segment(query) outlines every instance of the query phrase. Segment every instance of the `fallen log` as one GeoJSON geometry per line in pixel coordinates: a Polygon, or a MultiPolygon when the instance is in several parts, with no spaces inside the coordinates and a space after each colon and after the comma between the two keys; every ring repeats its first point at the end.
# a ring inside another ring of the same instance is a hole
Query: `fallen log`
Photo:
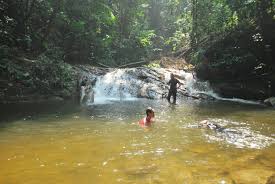
{"type": "Polygon", "coordinates": [[[196,99],[202,99],[202,98],[192,95],[185,93],[183,93],[183,96],[190,97],[196,99]]]}
{"type": "Polygon", "coordinates": [[[100,63],[95,63],[98,65],[105,68],[111,68],[113,67],[100,63]]]}
{"type": "MultiPolygon", "coordinates": [[[[191,95],[187,93],[183,92],[179,92],[180,94],[184,96],[193,98],[194,99],[204,99],[202,98],[197,96],[191,95]]],[[[162,98],[166,98],[168,94],[166,93],[161,94],[162,96],[162,98]]]]}
{"type": "Polygon", "coordinates": [[[12,57],[17,61],[25,63],[29,63],[27,64],[38,62],[35,60],[33,60],[22,57],[12,57]]]}
{"type": "Polygon", "coordinates": [[[139,64],[145,64],[148,62],[146,61],[138,61],[140,62],[135,62],[121,65],[118,66],[118,68],[124,68],[133,66],[139,64]]]}

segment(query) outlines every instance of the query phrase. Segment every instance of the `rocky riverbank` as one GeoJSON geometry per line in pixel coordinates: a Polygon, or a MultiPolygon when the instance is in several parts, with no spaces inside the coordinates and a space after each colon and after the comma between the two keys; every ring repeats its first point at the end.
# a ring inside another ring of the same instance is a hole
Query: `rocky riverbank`
{"type": "MultiPolygon", "coordinates": [[[[43,75],[37,82],[29,76],[31,72],[28,72],[28,67],[35,68],[31,65],[38,65],[34,62],[29,62],[20,72],[30,78],[26,81],[14,80],[8,80],[2,77],[0,84],[1,91],[0,96],[0,101],[2,104],[15,103],[26,103],[49,102],[60,102],[66,100],[73,100],[78,102],[81,94],[80,84],[84,78],[88,78],[88,82],[97,82],[92,87],[95,92],[97,97],[104,98],[125,98],[127,97],[140,98],[159,99],[167,97],[169,87],[167,83],[170,77],[170,73],[174,73],[183,85],[178,91],[178,97],[189,97],[195,99],[200,99],[215,100],[218,94],[228,98],[237,97],[245,99],[250,95],[252,100],[256,99],[252,97],[263,91],[259,87],[249,88],[241,83],[238,85],[235,83],[230,85],[225,82],[215,84],[215,81],[210,80],[211,87],[208,82],[197,81],[195,74],[191,71],[193,67],[181,60],[176,65],[172,65],[171,58],[166,58],[159,61],[158,66],[141,67],[120,69],[116,68],[110,68],[96,67],[89,65],[85,65],[65,66],[69,68],[62,76],[70,76],[64,81],[57,81],[52,84],[46,83],[51,79],[50,68],[47,75],[48,79],[43,80],[43,75]],[[41,82],[42,87],[38,88],[41,82]],[[32,86],[33,82],[37,86],[32,86]],[[44,87],[51,86],[50,89],[44,87]],[[29,80],[31,84],[28,84],[29,80]]],[[[265,104],[274,106],[273,99],[265,100],[265,104]]],[[[264,102],[266,96],[263,95],[260,99],[264,102]]],[[[197,75],[201,77],[200,70],[197,75]]],[[[53,74],[59,72],[57,70],[53,74]]],[[[210,73],[202,73],[205,74],[212,74],[210,73]]]]}
{"type": "MultiPolygon", "coordinates": [[[[142,98],[157,99],[166,98],[169,89],[168,82],[170,78],[171,73],[175,74],[180,81],[183,85],[179,88],[178,92],[178,96],[181,97],[185,96],[197,99],[205,99],[207,95],[197,94],[192,94],[192,90],[194,79],[192,73],[183,70],[163,68],[150,68],[146,67],[128,68],[121,69],[109,68],[110,69],[94,67],[84,65],[74,66],[78,70],[80,74],[79,82],[84,79],[88,80],[87,83],[90,84],[96,81],[96,85],[92,87],[95,92],[95,98],[102,98],[106,99],[107,98],[118,99],[123,98],[125,99],[130,97],[133,98],[142,98]]],[[[88,95],[89,91],[85,94],[88,95]]]]}
{"type": "MultiPolygon", "coordinates": [[[[171,72],[174,73],[180,79],[182,83],[186,84],[186,77],[192,76],[191,73],[187,73],[182,70],[174,69],[141,67],[124,69],[108,68],[96,67],[89,65],[76,65],[71,67],[68,74],[70,76],[69,87],[59,88],[53,88],[48,92],[27,84],[25,81],[15,80],[10,80],[3,78],[0,81],[0,86],[1,90],[0,97],[0,102],[5,104],[10,103],[23,103],[46,102],[51,102],[69,100],[74,100],[78,101],[80,93],[80,84],[85,77],[90,81],[94,81],[99,80],[105,76],[108,77],[117,76],[113,79],[118,83],[114,83],[106,84],[104,91],[97,92],[99,93],[110,93],[119,83],[123,83],[123,90],[125,94],[128,93],[133,97],[142,98],[158,99],[163,98],[167,95],[168,87],[167,83],[171,72]]],[[[193,97],[186,90],[186,86],[179,89],[179,96],[188,96],[193,97]]],[[[22,67],[22,72],[28,74],[27,67],[22,67]]],[[[43,79],[38,82],[42,83],[43,79]]]]}

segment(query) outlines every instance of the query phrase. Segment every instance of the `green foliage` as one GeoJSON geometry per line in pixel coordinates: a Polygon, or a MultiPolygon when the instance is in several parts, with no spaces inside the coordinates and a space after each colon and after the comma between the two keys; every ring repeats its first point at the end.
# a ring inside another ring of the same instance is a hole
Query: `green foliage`
{"type": "Polygon", "coordinates": [[[268,54],[265,44],[266,45],[274,45],[275,33],[273,15],[274,17],[274,5],[271,1],[265,0],[260,1],[256,0],[233,1],[221,0],[205,0],[207,1],[192,0],[192,20],[191,43],[193,50],[190,57],[193,63],[197,64],[206,61],[213,67],[223,70],[229,68],[240,76],[242,72],[242,75],[249,75],[253,73],[257,65],[264,63],[266,67],[266,71],[272,72],[272,56],[271,52],[274,52],[274,47],[272,46],[268,54]]]}
{"type": "Polygon", "coordinates": [[[145,65],[145,67],[150,68],[161,68],[161,67],[159,63],[151,63],[147,65],[145,65]]]}
{"type": "Polygon", "coordinates": [[[225,67],[229,66],[231,67],[235,65],[251,63],[255,63],[256,59],[254,55],[250,53],[247,53],[243,55],[238,56],[233,53],[225,53],[221,55],[220,58],[217,58],[216,62],[211,64],[211,66],[216,67],[225,67]]]}
{"type": "Polygon", "coordinates": [[[190,25],[181,25],[181,23],[187,23],[186,18],[191,16],[184,16],[188,8],[188,4],[186,0],[174,1],[169,1],[141,0],[134,1],[124,0],[119,1],[97,0],[63,0],[59,1],[47,0],[43,1],[33,0],[16,0],[12,2],[2,0],[0,2],[3,19],[0,19],[0,36],[4,39],[1,39],[11,47],[16,47],[25,52],[35,57],[54,47],[59,47],[64,53],[64,58],[66,62],[73,63],[78,63],[82,62],[94,64],[101,62],[114,66],[129,62],[135,62],[145,58],[158,56],[162,50],[172,50],[165,42],[172,45],[174,51],[183,45],[182,40],[187,40],[188,36],[186,27],[190,30],[190,25]]]}
{"type": "Polygon", "coordinates": [[[189,34],[187,33],[185,33],[181,31],[176,31],[173,36],[167,39],[166,44],[167,46],[171,46],[172,47],[172,51],[176,51],[181,48],[189,44],[189,34]]]}
{"type": "Polygon", "coordinates": [[[1,45],[0,48],[0,76],[6,78],[14,80],[19,80],[23,79],[28,76],[28,72],[24,72],[19,65],[15,63],[10,61],[10,60],[12,56],[13,49],[9,48],[7,45],[1,45]]]}
{"type": "Polygon", "coordinates": [[[71,66],[61,61],[50,58],[44,55],[39,56],[39,57],[38,61],[34,63],[35,64],[31,66],[30,75],[32,79],[32,83],[34,88],[37,89],[43,93],[48,94],[52,92],[52,91],[65,90],[71,90],[73,86],[72,81],[72,70],[71,66]]]}
{"type": "MultiPolygon", "coordinates": [[[[154,59],[169,53],[178,51],[184,48],[193,47],[194,52],[193,55],[194,62],[201,62],[200,49],[207,50],[207,44],[220,35],[224,37],[228,34],[237,29],[251,29],[258,30],[268,38],[272,37],[274,31],[271,31],[271,26],[274,20],[274,5],[267,0],[260,1],[256,0],[233,1],[223,0],[206,0],[202,1],[196,0],[163,0],[159,1],[155,0],[115,0],[111,1],[107,0],[45,0],[41,1],[35,0],[16,0],[12,1],[0,0],[0,10],[1,14],[0,23],[0,37],[1,45],[6,45],[10,48],[16,48],[31,57],[35,58],[44,53],[57,48],[62,55],[61,58],[59,53],[54,53],[48,58],[54,58],[54,55],[58,55],[59,59],[71,64],[85,63],[96,64],[101,63],[114,67],[120,65],[147,59],[154,59]],[[206,43],[204,46],[201,42],[206,43]]],[[[265,39],[267,43],[269,39],[265,39]]]]}
{"type": "Polygon", "coordinates": [[[30,76],[29,72],[27,71],[22,70],[21,66],[15,63],[10,61],[10,60],[6,58],[7,59],[1,59],[0,62],[0,68],[1,74],[8,78],[9,79],[14,81],[18,81],[25,80],[27,82],[30,76]]]}
{"type": "Polygon", "coordinates": [[[205,58],[204,54],[205,56],[205,50],[201,48],[199,48],[199,49],[192,53],[191,58],[192,63],[196,65],[197,64],[203,62],[205,60],[204,56],[205,58]]]}
{"type": "Polygon", "coordinates": [[[152,44],[152,40],[155,36],[156,38],[156,35],[153,30],[144,30],[146,31],[141,31],[138,36],[138,38],[139,42],[142,47],[151,47],[153,43],[152,44]]]}
{"type": "Polygon", "coordinates": [[[27,60],[25,62],[24,58],[17,58],[9,54],[13,51],[14,53],[15,51],[6,46],[0,46],[0,71],[1,75],[0,76],[11,83],[19,83],[23,86],[30,88],[42,94],[51,94],[57,91],[64,92],[70,91],[74,88],[72,72],[72,67],[68,64],[63,62],[60,58],[62,52],[57,48],[52,49],[40,56],[35,60],[31,61],[27,60]]]}

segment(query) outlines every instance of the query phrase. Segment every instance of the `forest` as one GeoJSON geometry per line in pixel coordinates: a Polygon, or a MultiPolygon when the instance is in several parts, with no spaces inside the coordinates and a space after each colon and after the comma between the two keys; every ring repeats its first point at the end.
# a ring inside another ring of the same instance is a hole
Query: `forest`
{"type": "Polygon", "coordinates": [[[275,0],[0,0],[0,184],[168,184],[275,184],[275,0]]]}
{"type": "Polygon", "coordinates": [[[197,77],[204,80],[210,80],[220,93],[227,91],[223,96],[232,96],[235,89],[241,86],[246,86],[243,91],[237,90],[242,98],[263,99],[275,93],[274,59],[275,29],[275,9],[274,0],[158,0],[58,0],[0,0],[0,68],[1,86],[12,86],[19,85],[49,93],[54,89],[60,88],[65,89],[70,87],[71,74],[70,74],[71,66],[77,64],[89,64],[95,66],[117,67],[126,66],[130,63],[148,64],[163,57],[171,57],[184,58],[187,62],[196,66],[197,77]],[[258,82],[250,84],[254,79],[258,82]]]}

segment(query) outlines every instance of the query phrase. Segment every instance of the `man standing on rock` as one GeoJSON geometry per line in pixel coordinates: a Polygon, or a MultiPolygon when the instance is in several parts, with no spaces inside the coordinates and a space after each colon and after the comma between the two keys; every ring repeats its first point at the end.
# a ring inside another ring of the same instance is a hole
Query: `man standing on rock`
{"type": "Polygon", "coordinates": [[[177,90],[182,84],[178,79],[177,80],[172,72],[170,76],[171,77],[169,83],[168,81],[168,85],[170,85],[169,93],[168,94],[167,99],[170,104],[170,99],[172,95],[173,97],[173,104],[176,104],[176,100],[177,90]],[[176,85],[179,84],[179,86],[176,85]]]}

